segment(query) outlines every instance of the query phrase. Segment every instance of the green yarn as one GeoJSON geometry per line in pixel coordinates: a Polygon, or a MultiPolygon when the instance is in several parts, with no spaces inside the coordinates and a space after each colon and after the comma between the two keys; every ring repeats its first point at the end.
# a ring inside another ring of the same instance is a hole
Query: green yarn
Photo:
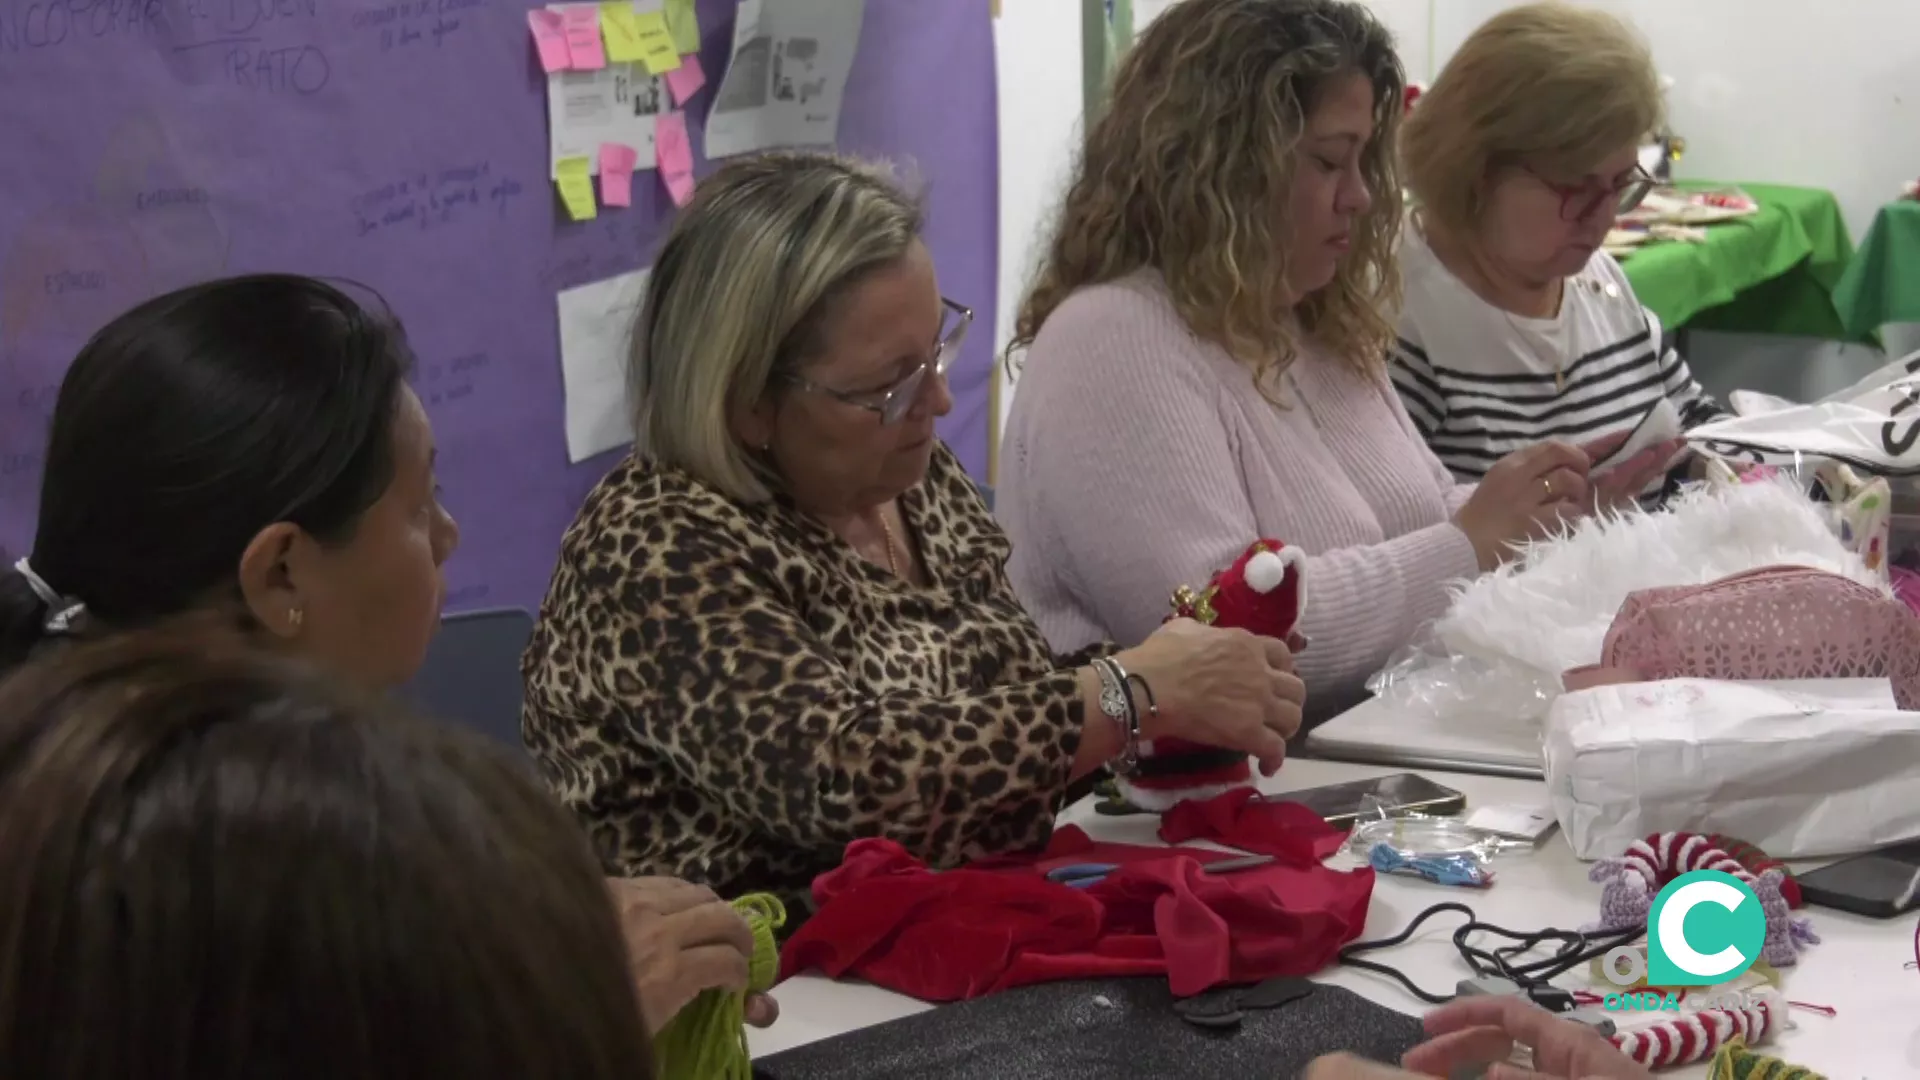
{"type": "MultiPolygon", "coordinates": [[[[703,992],[687,1005],[655,1038],[655,1057],[662,1080],[751,1080],[751,1061],[745,1034],[744,993],[713,989],[703,992]]],[[[750,993],[769,991],[778,977],[779,955],[773,932],[786,922],[785,906],[773,895],[755,894],[732,900],[732,905],[752,927],[755,948],[750,962],[750,993]]]]}
{"type": "Polygon", "coordinates": [[[1721,1046],[1709,1065],[1708,1080],[1825,1080],[1821,1075],[1805,1068],[1789,1064],[1779,1059],[1756,1053],[1747,1047],[1741,1037],[1734,1036],[1721,1046]]]}

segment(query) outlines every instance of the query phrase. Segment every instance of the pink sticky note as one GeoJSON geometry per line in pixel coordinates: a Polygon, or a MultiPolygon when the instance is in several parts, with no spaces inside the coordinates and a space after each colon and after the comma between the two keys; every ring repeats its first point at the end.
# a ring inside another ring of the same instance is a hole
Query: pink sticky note
{"type": "Polygon", "coordinates": [[[694,187],[692,156],[684,112],[672,111],[657,116],[655,138],[657,169],[665,186],[676,206],[684,206],[691,198],[694,187]]]}
{"type": "Polygon", "coordinates": [[[666,73],[663,78],[672,96],[674,103],[684,107],[687,101],[707,83],[698,54],[688,54],[681,57],[681,66],[666,73]]]}
{"type": "Polygon", "coordinates": [[[564,70],[571,66],[571,58],[561,14],[550,9],[538,8],[528,11],[527,17],[543,68],[548,73],[564,70]]]}
{"type": "Polygon", "coordinates": [[[572,68],[579,70],[603,69],[606,63],[600,27],[600,12],[597,4],[582,4],[565,8],[561,12],[572,68]]]}
{"type": "Polygon", "coordinates": [[[599,150],[599,169],[601,200],[608,207],[625,207],[631,205],[631,181],[637,158],[637,151],[632,147],[618,143],[601,143],[599,150]]]}

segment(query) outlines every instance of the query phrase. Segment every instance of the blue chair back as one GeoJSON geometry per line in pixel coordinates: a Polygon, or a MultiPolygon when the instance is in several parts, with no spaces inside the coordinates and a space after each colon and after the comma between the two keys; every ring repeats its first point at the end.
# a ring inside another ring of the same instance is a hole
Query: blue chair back
{"type": "Polygon", "coordinates": [[[445,616],[422,667],[401,692],[419,708],[439,720],[464,727],[521,749],[520,717],[523,688],[519,665],[533,628],[533,616],[520,608],[501,608],[445,616]]]}

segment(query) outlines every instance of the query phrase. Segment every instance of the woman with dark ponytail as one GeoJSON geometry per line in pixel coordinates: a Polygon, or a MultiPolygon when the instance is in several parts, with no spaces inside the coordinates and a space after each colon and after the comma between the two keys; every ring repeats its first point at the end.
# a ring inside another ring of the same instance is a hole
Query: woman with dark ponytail
{"type": "Polygon", "coordinates": [[[398,321],[325,282],[292,275],[258,275],[200,284],[148,301],[110,323],[82,348],[60,388],[53,418],[32,553],[0,572],[0,672],[17,664],[47,640],[134,627],[196,609],[223,609],[341,673],[373,685],[402,683],[418,667],[438,620],[443,587],[440,566],[458,543],[458,529],[435,498],[432,435],[422,406],[405,382],[411,355],[398,321]]]}
{"type": "MultiPolygon", "coordinates": [[[[150,300],[111,322],[83,347],[62,383],[55,405],[32,551],[10,568],[0,563],[0,676],[66,640],[106,637],[190,615],[231,620],[253,636],[363,687],[396,687],[416,673],[438,622],[444,590],[440,567],[458,544],[458,528],[437,501],[432,430],[422,405],[405,380],[412,358],[401,326],[377,302],[366,306],[328,282],[272,273],[208,282],[150,300]]],[[[609,880],[626,931],[643,1010],[652,1026],[662,1026],[701,990],[716,986],[745,988],[753,939],[744,921],[706,888],[669,878],[609,880]]],[[[750,1021],[769,1024],[777,1011],[772,998],[755,994],[746,1005],[750,1021]]]]}

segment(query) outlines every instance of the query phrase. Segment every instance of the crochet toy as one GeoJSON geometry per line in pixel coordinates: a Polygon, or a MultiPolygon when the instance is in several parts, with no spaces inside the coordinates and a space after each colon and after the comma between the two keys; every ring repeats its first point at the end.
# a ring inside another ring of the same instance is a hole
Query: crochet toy
{"type": "MultiPolygon", "coordinates": [[[[1173,618],[1185,617],[1217,627],[1240,629],[1285,641],[1299,624],[1306,600],[1305,553],[1278,540],[1260,539],[1198,592],[1184,586],[1173,595],[1173,618]]],[[[1131,806],[1146,811],[1162,812],[1187,799],[1204,799],[1256,782],[1249,760],[1244,754],[1172,739],[1143,740],[1134,774],[1118,779],[1115,792],[1131,806]]]]}
{"type": "Polygon", "coordinates": [[[1752,887],[1765,913],[1768,927],[1760,961],[1777,969],[1795,964],[1800,950],[1818,940],[1807,918],[1791,915],[1790,909],[1800,906],[1800,892],[1785,868],[1752,846],[1717,835],[1671,832],[1652,835],[1631,845],[1621,858],[1598,861],[1590,872],[1590,880],[1604,885],[1598,930],[1622,930],[1646,925],[1653,899],[1663,886],[1685,873],[1712,869],[1738,878],[1752,887]]]}
{"type": "Polygon", "coordinates": [[[1714,1057],[1721,1047],[1737,1039],[1745,1046],[1765,1044],[1783,1025],[1786,1006],[1775,996],[1762,993],[1744,1007],[1705,1009],[1646,1027],[1637,1028],[1614,1035],[1611,1040],[1621,1052],[1644,1067],[1655,1069],[1696,1064],[1714,1057]]]}
{"type": "Polygon", "coordinates": [[[1821,1075],[1806,1068],[1789,1064],[1777,1058],[1757,1054],[1747,1047],[1743,1039],[1735,1035],[1721,1046],[1709,1064],[1707,1080],[1826,1080],[1821,1075]]]}

